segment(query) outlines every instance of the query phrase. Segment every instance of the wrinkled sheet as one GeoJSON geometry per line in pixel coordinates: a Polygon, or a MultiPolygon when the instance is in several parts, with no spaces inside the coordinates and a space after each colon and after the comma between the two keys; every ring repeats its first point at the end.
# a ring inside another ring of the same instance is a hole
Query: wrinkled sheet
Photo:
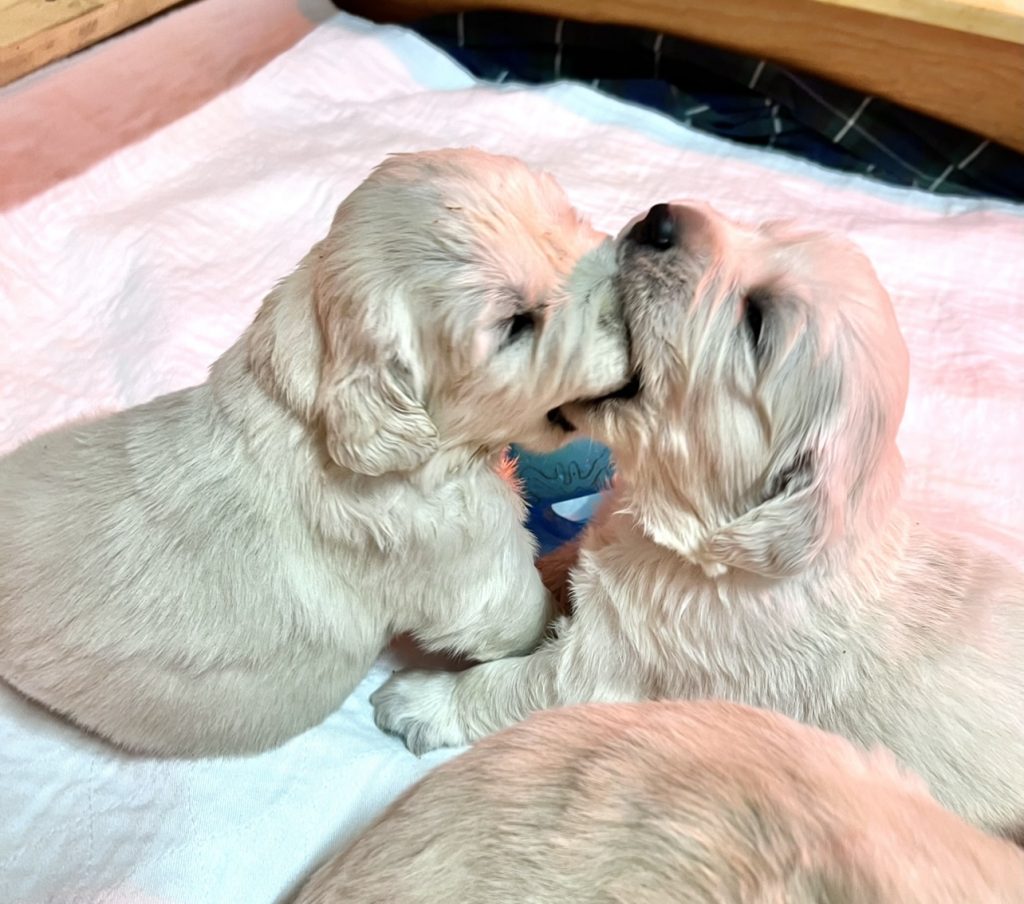
{"type": "MultiPolygon", "coordinates": [[[[481,87],[440,53],[409,33],[337,15],[242,83],[226,89],[205,105],[0,215],[0,450],[70,418],[128,406],[203,379],[206,369],[251,319],[262,297],[325,231],[336,205],[386,153],[463,144],[516,155],[553,172],[598,226],[613,231],[640,209],[667,198],[704,197],[732,216],[754,219],[797,216],[811,225],[848,232],[866,248],[891,292],[912,353],[911,396],[901,438],[908,469],[908,494],[1020,560],[1024,424],[1024,211],[1002,203],[969,202],[889,188],[776,154],[742,149],[574,84],[531,89],[481,87]]],[[[265,756],[178,764],[126,756],[84,736],[0,686],[0,900],[8,904],[127,902],[271,904],[448,752],[417,759],[374,729],[367,697],[389,668],[384,660],[327,722],[265,756]]],[[[59,109],[54,110],[51,140],[60,140],[59,109]]]]}

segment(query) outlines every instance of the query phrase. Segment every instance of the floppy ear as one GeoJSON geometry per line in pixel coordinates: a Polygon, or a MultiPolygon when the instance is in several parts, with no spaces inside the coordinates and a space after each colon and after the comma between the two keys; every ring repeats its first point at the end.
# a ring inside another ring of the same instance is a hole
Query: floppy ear
{"type": "MultiPolygon", "coordinates": [[[[428,459],[438,448],[437,430],[415,392],[412,370],[404,361],[396,340],[386,344],[383,336],[396,332],[394,324],[379,323],[375,332],[366,324],[369,309],[339,295],[337,275],[329,274],[318,287],[317,270],[323,259],[321,246],[316,246],[295,272],[270,292],[248,332],[248,362],[255,378],[262,388],[310,425],[319,417],[323,425],[328,453],[336,463],[348,469],[371,476],[410,470],[428,459]]],[[[386,319],[384,304],[374,307],[375,315],[386,319]]]]}
{"type": "Polygon", "coordinates": [[[694,555],[709,576],[721,575],[729,567],[777,578],[795,575],[806,569],[829,541],[840,515],[823,476],[819,454],[805,451],[776,472],[769,480],[764,500],[705,538],[694,555]]]}
{"type": "Polygon", "coordinates": [[[317,287],[317,306],[323,342],[323,358],[315,407],[323,423],[328,453],[336,463],[355,472],[371,476],[408,471],[426,462],[439,448],[437,428],[424,407],[418,380],[411,364],[411,342],[400,341],[411,332],[391,299],[374,296],[366,280],[343,288],[344,280],[339,271],[327,271],[317,287]]]}
{"type": "Polygon", "coordinates": [[[427,461],[437,450],[439,443],[436,427],[411,387],[410,373],[398,359],[362,363],[353,368],[342,359],[333,358],[329,350],[325,363],[317,403],[324,423],[328,453],[337,464],[362,474],[380,476],[386,473],[409,471],[427,461]]]}

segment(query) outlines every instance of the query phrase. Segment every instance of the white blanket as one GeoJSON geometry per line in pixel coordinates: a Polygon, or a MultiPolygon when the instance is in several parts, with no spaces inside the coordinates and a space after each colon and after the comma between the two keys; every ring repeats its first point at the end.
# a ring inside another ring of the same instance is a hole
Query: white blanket
{"type": "MultiPolygon", "coordinates": [[[[337,203],[389,152],[469,144],[522,157],[553,172],[598,226],[615,231],[630,215],[662,199],[699,196],[733,216],[756,219],[795,216],[814,226],[848,232],[866,248],[891,292],[913,355],[911,397],[902,433],[910,493],[1019,559],[1024,477],[1024,211],[1011,205],[936,198],[836,174],[786,156],[742,149],[574,84],[532,89],[484,87],[414,35],[338,15],[245,82],[145,139],[0,216],[0,451],[72,417],[131,405],[203,379],[207,367],[250,321],[262,297],[325,231],[337,203]]],[[[386,673],[382,663],[332,718],[273,753],[241,760],[174,763],[128,757],[84,736],[0,686],[0,903],[143,902],[174,904],[270,904],[419,776],[450,753],[416,759],[373,727],[367,696],[386,673]]]]}

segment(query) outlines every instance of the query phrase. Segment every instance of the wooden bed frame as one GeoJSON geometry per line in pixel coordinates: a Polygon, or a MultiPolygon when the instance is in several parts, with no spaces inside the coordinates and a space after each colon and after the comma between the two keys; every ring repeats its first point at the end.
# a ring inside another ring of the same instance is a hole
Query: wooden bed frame
{"type": "MultiPolygon", "coordinates": [[[[436,13],[489,9],[520,10],[588,21],[641,26],[765,57],[895,101],[953,123],[1024,152],[1024,0],[339,0],[340,7],[374,20],[400,22],[436,13]]],[[[0,85],[176,4],[179,0],[0,0],[0,85]]]]}

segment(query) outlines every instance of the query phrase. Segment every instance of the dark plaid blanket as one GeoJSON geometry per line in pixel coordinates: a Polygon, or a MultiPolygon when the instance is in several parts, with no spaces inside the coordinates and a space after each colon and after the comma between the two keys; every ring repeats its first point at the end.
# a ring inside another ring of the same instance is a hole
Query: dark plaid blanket
{"type": "Polygon", "coordinates": [[[662,112],[697,129],[740,142],[784,151],[836,169],[866,174],[889,183],[936,192],[1024,201],[1024,155],[903,107],[752,57],[642,29],[588,24],[536,15],[504,12],[481,12],[431,17],[413,25],[416,30],[482,80],[536,83],[567,79],[588,83],[607,93],[662,112]]]}

